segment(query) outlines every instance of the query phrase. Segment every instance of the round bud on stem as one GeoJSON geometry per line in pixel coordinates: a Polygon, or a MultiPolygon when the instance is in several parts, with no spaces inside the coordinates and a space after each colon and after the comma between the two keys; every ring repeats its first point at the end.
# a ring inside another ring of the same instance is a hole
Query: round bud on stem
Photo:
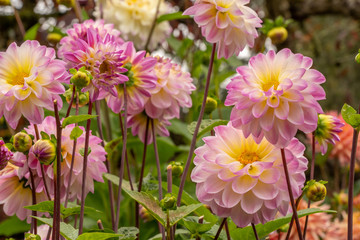
{"type": "Polygon", "coordinates": [[[163,211],[170,210],[176,210],[177,206],[176,207],[176,202],[177,200],[175,196],[169,193],[167,193],[164,198],[160,201],[160,206],[161,206],[163,211]]]}
{"type": "Polygon", "coordinates": [[[13,139],[13,145],[15,150],[21,152],[26,152],[31,148],[32,144],[32,138],[27,134],[23,132],[16,133],[13,139]]]}
{"type": "Polygon", "coordinates": [[[4,141],[2,140],[0,140],[0,171],[4,169],[7,165],[10,160],[12,159],[13,155],[13,154],[6,146],[4,141]]]}
{"type": "Polygon", "coordinates": [[[327,191],[325,185],[319,182],[314,182],[316,183],[311,184],[308,188],[306,192],[306,197],[312,201],[320,201],[324,199],[326,195],[327,191]]]}
{"type": "Polygon", "coordinates": [[[76,72],[72,71],[73,75],[70,80],[72,84],[73,84],[79,89],[81,89],[89,85],[91,80],[91,74],[87,71],[85,69],[81,69],[77,71],[76,72]]]}
{"type": "Polygon", "coordinates": [[[31,150],[31,151],[35,156],[38,160],[39,162],[45,165],[50,165],[54,160],[56,156],[56,147],[52,141],[45,139],[46,140],[42,139],[35,142],[35,143],[31,150]]]}
{"type": "Polygon", "coordinates": [[[205,114],[211,114],[217,107],[217,102],[214,98],[208,97],[207,97],[206,101],[205,110],[205,114]]]}
{"type": "Polygon", "coordinates": [[[49,33],[47,36],[47,41],[55,45],[61,40],[63,36],[61,34],[57,33],[49,33]]]}
{"type": "Polygon", "coordinates": [[[182,175],[183,171],[183,163],[181,162],[173,162],[175,161],[171,162],[170,164],[172,167],[172,175],[176,177],[180,177],[182,175]]]}
{"type": "Polygon", "coordinates": [[[35,234],[27,233],[25,236],[25,240],[41,240],[41,237],[40,236],[35,234]]]}
{"type": "Polygon", "coordinates": [[[358,63],[360,63],[360,51],[355,57],[355,61],[358,63]]]}
{"type": "Polygon", "coordinates": [[[271,40],[273,44],[278,44],[282,43],[287,39],[288,35],[288,33],[285,27],[275,27],[269,31],[267,35],[271,40]]]}

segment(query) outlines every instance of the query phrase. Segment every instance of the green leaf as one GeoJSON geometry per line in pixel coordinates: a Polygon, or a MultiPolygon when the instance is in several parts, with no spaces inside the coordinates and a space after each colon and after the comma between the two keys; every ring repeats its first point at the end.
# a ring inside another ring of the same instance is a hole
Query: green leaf
{"type": "Polygon", "coordinates": [[[157,22],[158,23],[165,21],[168,21],[182,19],[187,19],[191,17],[187,15],[183,15],[183,14],[180,10],[179,12],[171,13],[162,15],[158,17],[157,22]]]}
{"type": "MultiPolygon", "coordinates": [[[[203,119],[201,123],[197,137],[198,138],[204,134],[210,131],[215,127],[221,125],[225,125],[229,122],[227,120],[213,119],[203,119]]],[[[188,131],[192,134],[194,134],[197,122],[195,121],[188,125],[188,131]]]]}
{"type": "MultiPolygon", "coordinates": [[[[78,236],[78,230],[69,224],[63,223],[65,222],[60,222],[60,232],[63,237],[64,237],[68,240],[76,240],[78,236]]],[[[53,223],[53,219],[51,218],[46,218],[31,216],[34,218],[52,227],[53,223]]]]}
{"type": "Polygon", "coordinates": [[[26,206],[23,208],[28,209],[33,211],[37,211],[47,213],[53,214],[54,202],[52,201],[44,201],[34,205],[26,206]]]}
{"type": "Polygon", "coordinates": [[[202,234],[210,230],[214,224],[215,223],[210,223],[206,222],[200,223],[198,222],[198,218],[194,217],[188,217],[184,219],[183,219],[181,223],[183,225],[193,234],[197,235],[197,236],[202,234]]]}
{"type": "MultiPolygon", "coordinates": [[[[85,152],[85,148],[80,148],[79,151],[80,155],[83,156],[84,156],[85,152]]],[[[91,152],[91,147],[88,147],[88,156],[91,152]]]]}
{"type": "MultiPolygon", "coordinates": [[[[117,186],[119,186],[119,177],[112,174],[106,173],[105,174],[104,172],[103,177],[109,180],[114,184],[117,186]]],[[[124,180],[122,182],[122,188],[123,190],[127,190],[131,191],[130,185],[128,181],[124,180]]]]}
{"type": "MultiPolygon", "coordinates": [[[[176,229],[175,236],[182,234],[186,234],[190,235],[191,234],[188,230],[184,229],[176,229]]],[[[149,239],[150,240],[161,240],[162,238],[162,234],[160,234],[162,233],[158,234],[149,239]]]]}
{"type": "Polygon", "coordinates": [[[80,127],[76,126],[71,132],[70,137],[71,140],[74,140],[80,137],[83,133],[83,131],[80,127]]]}
{"type": "Polygon", "coordinates": [[[123,236],[119,238],[122,240],[131,240],[136,239],[138,232],[139,234],[139,229],[135,227],[122,227],[118,229],[118,233],[123,235],[123,236]]]}
{"type": "MultiPolygon", "coordinates": [[[[278,229],[282,226],[290,222],[291,218],[292,218],[292,214],[288,215],[269,222],[265,224],[257,224],[256,227],[257,232],[259,236],[259,238],[264,238],[269,234],[274,231],[278,229]]],[[[231,232],[231,236],[233,240],[249,239],[253,239],[254,238],[254,234],[251,226],[247,226],[249,227],[242,228],[238,228],[232,231],[231,232]]],[[[323,210],[316,208],[308,208],[310,209],[306,209],[298,211],[298,214],[299,218],[302,217],[312,214],[324,212],[327,213],[334,213],[337,211],[327,210],[323,210]]]]}
{"type": "Polygon", "coordinates": [[[62,123],[62,126],[63,128],[67,126],[68,125],[72,124],[77,123],[88,120],[89,119],[95,118],[98,116],[94,115],[77,115],[75,116],[70,116],[64,119],[62,123]]]}
{"type": "Polygon", "coordinates": [[[46,132],[42,131],[40,133],[42,139],[50,139],[50,137],[46,132]]]}
{"type": "Polygon", "coordinates": [[[170,210],[169,213],[170,225],[172,226],[185,217],[203,205],[204,204],[200,203],[198,204],[192,204],[187,206],[183,206],[179,207],[175,210],[170,210]]]}
{"type": "Polygon", "coordinates": [[[83,20],[87,20],[90,19],[90,18],[87,12],[83,7],[81,10],[81,13],[83,20]]]}
{"type": "MultiPolygon", "coordinates": [[[[62,218],[66,218],[73,215],[77,215],[80,214],[81,208],[81,206],[73,203],[68,203],[68,207],[66,208],[64,208],[61,204],[61,210],[62,218]]],[[[95,213],[102,213],[102,212],[94,208],[85,206],[84,209],[84,213],[88,215],[91,215],[95,213]]]]}
{"type": "MultiPolygon", "coordinates": [[[[80,235],[77,239],[78,240],[105,240],[111,238],[116,238],[124,236],[121,234],[110,233],[100,232],[87,232],[89,233],[84,233],[80,235]]],[[[122,239],[121,237],[120,239],[122,239]]]]}
{"type": "Polygon", "coordinates": [[[26,232],[30,230],[30,225],[25,222],[27,221],[22,221],[17,218],[16,216],[13,216],[4,220],[0,223],[0,236],[4,236],[8,237],[16,234],[26,232]]]}
{"type": "Polygon", "coordinates": [[[37,32],[40,26],[40,24],[38,23],[34,25],[31,28],[26,31],[24,38],[24,40],[35,40],[37,35],[37,32]]]}
{"type": "Polygon", "coordinates": [[[360,125],[360,114],[357,114],[357,112],[354,108],[349,105],[345,103],[342,108],[341,110],[341,114],[346,123],[347,123],[353,127],[354,128],[358,128],[360,125]]]}

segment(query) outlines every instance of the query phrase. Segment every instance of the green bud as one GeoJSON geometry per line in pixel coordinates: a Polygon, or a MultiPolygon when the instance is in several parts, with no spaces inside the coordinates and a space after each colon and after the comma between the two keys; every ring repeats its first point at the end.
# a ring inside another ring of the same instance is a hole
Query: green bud
{"type": "Polygon", "coordinates": [[[176,177],[180,177],[182,175],[183,171],[183,163],[181,162],[176,162],[174,161],[169,164],[172,166],[172,175],[176,177]]]}
{"type": "Polygon", "coordinates": [[[275,27],[268,32],[267,36],[271,39],[273,44],[278,44],[282,43],[287,39],[288,35],[288,33],[285,27],[275,27]]]}
{"type": "Polygon", "coordinates": [[[360,51],[355,57],[355,61],[358,63],[360,63],[360,51]]]}
{"type": "Polygon", "coordinates": [[[81,69],[74,74],[70,80],[72,84],[73,84],[79,89],[81,89],[89,85],[91,80],[91,76],[89,72],[85,70],[81,69]]]}
{"type": "Polygon", "coordinates": [[[11,5],[11,1],[9,0],[0,0],[0,6],[7,6],[11,5]]]}
{"type": "Polygon", "coordinates": [[[16,134],[15,135],[13,138],[13,145],[16,151],[22,152],[26,152],[30,149],[32,145],[32,141],[31,137],[27,134],[23,132],[20,132],[16,134]]]}
{"type": "Polygon", "coordinates": [[[73,6],[74,2],[74,0],[56,0],[57,3],[65,6],[70,8],[71,7],[73,6]]]}
{"type": "Polygon", "coordinates": [[[63,36],[61,34],[57,33],[49,33],[47,36],[47,41],[55,45],[61,40],[63,36]]]}
{"type": "Polygon", "coordinates": [[[324,199],[326,195],[327,191],[325,185],[319,182],[316,182],[308,186],[307,191],[306,189],[306,194],[307,198],[311,200],[312,201],[320,201],[324,199]]]}
{"type": "MultiPolygon", "coordinates": [[[[79,107],[85,106],[89,101],[89,93],[87,92],[79,92],[79,107]]],[[[70,103],[73,91],[72,86],[71,84],[70,87],[70,88],[65,91],[64,96],[67,102],[70,103]]],[[[76,100],[74,97],[74,100],[72,104],[72,107],[75,108],[76,106],[76,100]]]]}
{"type": "Polygon", "coordinates": [[[30,233],[26,233],[25,236],[25,240],[41,240],[41,237],[38,235],[30,233]]]}
{"type": "Polygon", "coordinates": [[[211,114],[217,107],[217,102],[214,98],[208,97],[207,97],[206,101],[205,110],[205,114],[211,114]]]}
{"type": "Polygon", "coordinates": [[[56,156],[56,147],[51,140],[46,140],[42,139],[35,142],[35,143],[32,149],[32,152],[38,160],[41,163],[45,165],[50,165],[54,160],[56,156]]]}
{"type": "Polygon", "coordinates": [[[163,211],[170,210],[176,210],[177,206],[176,204],[177,200],[175,196],[169,193],[167,193],[164,198],[160,201],[160,206],[161,206],[163,211]]]}

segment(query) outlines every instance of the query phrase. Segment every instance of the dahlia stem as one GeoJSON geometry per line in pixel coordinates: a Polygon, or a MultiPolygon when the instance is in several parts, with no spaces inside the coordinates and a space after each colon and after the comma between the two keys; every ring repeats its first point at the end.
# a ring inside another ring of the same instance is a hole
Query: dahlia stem
{"type": "Polygon", "coordinates": [[[172,193],[172,181],[173,183],[172,178],[172,166],[170,165],[168,165],[167,170],[167,185],[168,193],[172,193]]]}
{"type": "Polygon", "coordinates": [[[70,114],[70,113],[74,99],[76,90],[76,86],[74,84],[72,94],[69,104],[66,114],[65,118],[67,118],[70,114]]]}
{"type": "Polygon", "coordinates": [[[155,14],[151,28],[145,45],[144,48],[147,52],[148,50],[148,45],[149,45],[153,34],[156,26],[157,17],[159,13],[159,11],[161,0],[158,0],[155,14]]]}
{"type": "MultiPolygon", "coordinates": [[[[311,163],[310,176],[310,180],[313,180],[314,178],[315,160],[315,132],[313,132],[312,135],[312,156],[311,163]]],[[[307,215],[305,219],[305,221],[303,233],[303,239],[305,240],[306,236],[306,233],[308,221],[309,215],[307,215]]],[[[309,198],[307,208],[311,208],[310,207],[311,202],[309,198]]]]}
{"type": "MultiPolygon", "coordinates": [[[[128,176],[130,187],[130,188],[133,192],[134,189],[131,176],[130,168],[128,159],[128,155],[126,151],[125,159],[126,161],[126,165],[128,176]]],[[[121,112],[119,115],[120,125],[122,136],[124,135],[124,130],[122,121],[121,112]]]]}
{"type": "Polygon", "coordinates": [[[220,225],[218,230],[214,238],[214,240],[217,240],[219,237],[222,230],[224,226],[226,221],[227,221],[227,218],[224,218],[220,225]]]}
{"type": "MultiPolygon", "coordinates": [[[[198,220],[198,223],[201,224],[203,223],[204,217],[205,216],[200,216],[198,220]]],[[[198,236],[197,235],[196,240],[201,240],[201,238],[202,237],[198,236]]]]}
{"type": "Polygon", "coordinates": [[[156,134],[154,125],[154,121],[155,120],[151,119],[151,126],[153,138],[153,143],[155,155],[156,162],[157,168],[158,179],[159,193],[159,201],[163,198],[162,189],[162,185],[161,168],[160,163],[159,156],[156,139],[156,134]]]}
{"type": "Polygon", "coordinates": [[[290,200],[291,206],[293,211],[293,215],[295,219],[299,240],[303,240],[301,229],[298,216],[297,213],[297,209],[295,205],[294,199],[292,191],[291,186],[287,165],[284,148],[281,148],[281,153],[283,165],[284,170],[287,184],[290,200]]]}
{"type": "Polygon", "coordinates": [[[353,140],[352,145],[351,156],[349,174],[348,196],[348,231],[347,238],[348,240],[352,240],[353,238],[353,201],[354,187],[355,163],[357,144],[358,140],[359,132],[358,130],[354,128],[353,135],[353,140]]]}
{"type": "Polygon", "coordinates": [[[197,138],[197,136],[205,110],[206,101],[208,94],[211,76],[214,61],[215,57],[216,47],[216,43],[214,43],[213,46],[210,61],[205,87],[204,96],[199,116],[197,122],[196,128],[195,128],[192,140],[190,147],[189,154],[186,163],[185,167],[181,180],[179,188],[178,196],[177,200],[177,204],[179,207],[181,203],[182,193],[184,189],[186,177],[189,170],[190,165],[192,161],[192,157],[194,152],[197,138]]]}
{"type": "Polygon", "coordinates": [[[54,110],[56,122],[56,128],[57,134],[56,136],[57,140],[56,153],[57,151],[56,162],[56,172],[54,175],[54,181],[55,197],[54,206],[53,227],[53,233],[52,238],[55,239],[60,239],[60,210],[61,182],[61,142],[62,130],[59,115],[57,100],[54,100],[54,110]]]}
{"type": "MultiPolygon", "coordinates": [[[[66,209],[68,202],[70,189],[72,177],[73,169],[75,158],[77,143],[77,139],[74,139],[73,144],[72,158],[71,161],[70,172],[68,182],[68,186],[66,192],[66,196],[64,206],[66,209]]],[[[80,93],[76,92],[76,110],[75,115],[78,115],[79,109],[79,94],[80,93]]],[[[79,125],[76,122],[75,126],[79,125]]],[[[72,106],[72,103],[71,104],[72,106]]]]}
{"type": "Polygon", "coordinates": [[[101,220],[99,219],[97,222],[98,227],[100,230],[104,230],[104,228],[101,220]]]}
{"type": "Polygon", "coordinates": [[[107,137],[107,141],[111,141],[112,139],[112,131],[110,117],[110,113],[105,101],[103,101],[104,119],[106,128],[105,126],[105,128],[107,137]]]}
{"type": "Polygon", "coordinates": [[[81,24],[82,21],[82,15],[80,5],[79,6],[78,0],[75,0],[74,2],[74,6],[73,4],[75,14],[81,24]]]}
{"type": "MultiPolygon", "coordinates": [[[[294,215],[292,215],[292,218],[290,222],[289,228],[287,232],[286,239],[284,240],[289,240],[290,234],[293,226],[294,220],[294,215]]],[[[298,206],[302,198],[304,193],[302,193],[298,199],[296,201],[296,208],[298,208],[298,206]]]]}
{"type": "Polygon", "coordinates": [[[231,240],[231,238],[229,228],[228,223],[229,222],[225,221],[225,231],[226,229],[227,240],[231,240]]]}
{"type": "Polygon", "coordinates": [[[254,223],[251,223],[251,224],[254,234],[256,240],[259,240],[259,237],[256,230],[256,225],[255,227],[254,223]]]}
{"type": "Polygon", "coordinates": [[[22,21],[18,11],[15,7],[13,7],[14,13],[15,18],[17,23],[19,27],[19,29],[23,38],[25,37],[26,32],[22,21]]]}
{"type": "Polygon", "coordinates": [[[126,153],[127,133],[127,100],[128,102],[127,96],[126,85],[124,82],[123,86],[124,98],[124,128],[123,143],[121,160],[120,164],[119,183],[117,199],[117,210],[116,214],[114,231],[117,232],[119,223],[120,213],[121,194],[122,188],[122,183],[124,172],[124,165],[126,153]]]}
{"type": "MultiPolygon", "coordinates": [[[[35,205],[37,203],[36,198],[36,192],[35,188],[34,177],[31,169],[29,167],[30,180],[31,184],[32,198],[32,205],[35,205]]],[[[37,234],[37,219],[33,218],[31,220],[31,224],[32,232],[35,234],[37,234]]],[[[37,216],[37,212],[36,211],[32,211],[32,215],[36,217],[37,216]]],[[[28,159],[27,160],[28,162],[28,159]]]]}
{"type": "MultiPolygon", "coordinates": [[[[95,107],[97,118],[97,125],[100,139],[102,140],[101,143],[102,147],[105,147],[104,140],[102,125],[101,119],[100,102],[98,99],[95,103],[95,107]]],[[[111,216],[112,225],[114,228],[115,224],[115,218],[114,199],[114,195],[112,182],[109,180],[107,181],[108,185],[109,195],[110,206],[111,216]]],[[[106,156],[105,163],[107,170],[107,172],[110,173],[110,164],[107,158],[106,156]]]]}
{"type": "MultiPolygon", "coordinates": [[[[84,213],[85,199],[85,189],[86,183],[87,163],[89,146],[89,139],[90,133],[91,119],[88,119],[87,122],[86,126],[85,145],[84,149],[83,168],[82,184],[81,201],[80,217],[79,224],[79,235],[82,234],[83,230],[84,213]]],[[[88,114],[91,115],[92,113],[92,102],[90,99],[88,109],[88,114]]]]}
{"type": "MultiPolygon", "coordinates": [[[[48,189],[46,180],[45,175],[44,167],[43,164],[40,164],[41,171],[42,175],[42,178],[44,185],[46,193],[47,196],[49,201],[51,201],[51,198],[50,193],[48,189]]],[[[37,124],[34,124],[34,128],[36,140],[39,140],[40,138],[40,136],[37,124]]]]}
{"type": "MultiPolygon", "coordinates": [[[[138,187],[138,192],[141,192],[144,174],[145,164],[147,149],[148,142],[149,126],[150,119],[148,116],[147,118],[145,132],[145,136],[143,152],[142,163],[141,169],[139,182],[138,187]]],[[[138,229],[140,228],[139,209],[139,204],[137,201],[135,204],[135,212],[136,210],[135,217],[135,221],[136,221],[135,225],[138,229]]],[[[137,236],[137,239],[139,239],[139,233],[137,236]]]]}

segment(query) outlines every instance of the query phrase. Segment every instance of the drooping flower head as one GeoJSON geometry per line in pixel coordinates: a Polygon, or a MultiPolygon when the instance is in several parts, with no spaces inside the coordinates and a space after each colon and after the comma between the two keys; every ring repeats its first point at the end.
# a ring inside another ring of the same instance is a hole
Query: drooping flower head
{"type": "MultiPolygon", "coordinates": [[[[134,136],[138,135],[138,136],[143,143],[145,143],[145,137],[147,121],[148,117],[145,112],[142,112],[137,114],[131,115],[129,115],[127,119],[129,128],[131,128],[131,131],[133,135],[134,136]]],[[[149,118],[148,132],[147,139],[147,144],[151,144],[153,141],[153,135],[152,133],[150,120],[154,121],[155,134],[159,134],[161,136],[166,136],[166,137],[170,135],[169,132],[166,127],[167,126],[171,125],[171,124],[167,119],[161,118],[151,119],[149,118]]]]}
{"type": "MultiPolygon", "coordinates": [[[[280,148],[273,145],[264,138],[257,144],[252,136],[245,137],[242,131],[233,127],[230,122],[227,126],[219,126],[214,129],[216,135],[203,138],[205,144],[195,150],[196,156],[194,160],[195,167],[192,172],[191,177],[192,181],[197,183],[196,188],[196,195],[201,202],[209,206],[214,213],[221,217],[231,217],[235,224],[240,227],[245,227],[251,223],[258,224],[273,220],[278,211],[283,215],[287,214],[289,209],[289,197],[282,162],[280,148]]],[[[305,173],[308,161],[303,155],[305,148],[295,137],[285,149],[285,153],[287,164],[289,169],[291,186],[295,198],[299,197],[305,181],[305,173]]]]}
{"type": "MultiPolygon", "coordinates": [[[[62,147],[61,152],[63,160],[61,164],[62,171],[61,179],[63,189],[70,188],[70,194],[69,199],[73,200],[76,198],[81,199],[81,192],[83,165],[82,163],[83,159],[82,155],[80,154],[85,144],[85,131],[83,127],[79,127],[83,130],[83,134],[77,139],[77,145],[75,153],[73,173],[71,183],[69,183],[69,178],[73,148],[73,141],[70,137],[71,132],[75,125],[71,124],[62,129],[62,147]]],[[[107,172],[106,167],[104,163],[106,154],[104,148],[100,145],[101,139],[90,134],[89,145],[91,151],[88,156],[88,163],[86,185],[85,193],[94,192],[94,181],[103,182],[102,174],[107,172]]],[[[44,119],[43,123],[38,125],[39,132],[43,131],[49,135],[56,134],[56,122],[54,117],[49,116],[44,119]]],[[[42,176],[39,159],[38,161],[36,154],[33,150],[35,150],[33,145],[29,152],[29,167],[36,170],[38,175],[42,176]]],[[[53,164],[44,166],[45,173],[49,183],[53,178],[53,164]]],[[[35,133],[33,124],[24,130],[26,130],[28,134],[34,135],[35,133]]],[[[50,194],[53,195],[53,187],[48,184],[50,194]]],[[[65,197],[65,190],[63,190],[61,198],[65,197]]]]}
{"type": "Polygon", "coordinates": [[[73,43],[77,50],[65,51],[63,52],[64,60],[68,62],[68,67],[79,69],[84,66],[92,75],[92,81],[83,90],[83,92],[89,91],[91,101],[97,100],[101,91],[112,94],[112,95],[116,96],[116,85],[126,82],[129,79],[121,73],[128,71],[123,66],[123,60],[127,57],[122,54],[123,51],[119,49],[121,45],[116,41],[114,40],[114,36],[107,34],[103,37],[91,28],[87,29],[86,40],[78,39],[73,43]]]}
{"type": "MultiPolygon", "coordinates": [[[[339,115],[337,112],[332,111],[327,114],[329,114],[340,120],[343,125],[341,128],[342,131],[338,133],[338,134],[340,141],[335,143],[335,144],[331,150],[329,157],[331,159],[332,159],[336,160],[340,162],[341,167],[349,168],[350,166],[351,153],[353,136],[353,127],[346,123],[342,117],[340,113],[339,115]]],[[[360,139],[358,139],[356,154],[355,169],[358,170],[360,169],[360,139]]]]}
{"type": "Polygon", "coordinates": [[[13,154],[6,146],[4,141],[0,139],[0,171],[4,169],[7,166],[8,162],[12,159],[13,155],[13,154]]]}
{"type": "Polygon", "coordinates": [[[155,57],[157,62],[154,68],[157,79],[157,84],[156,88],[150,90],[151,96],[145,105],[146,114],[152,118],[164,118],[168,119],[180,117],[180,107],[192,107],[191,93],[197,88],[192,84],[193,80],[189,73],[181,70],[181,66],[173,62],[169,59],[160,57],[155,57]]]}
{"type": "MultiPolygon", "coordinates": [[[[115,0],[111,1],[102,1],[102,9],[104,18],[106,22],[114,23],[116,28],[120,30],[123,38],[134,43],[137,49],[143,49],[149,35],[155,16],[158,1],[148,0],[115,0]]],[[[170,35],[171,31],[171,27],[168,21],[163,21],[163,22],[156,24],[149,47],[150,49],[154,49],[158,44],[166,39],[166,37],[170,35]]],[[[172,6],[163,0],[161,0],[158,15],[159,16],[169,13],[172,6]]],[[[98,6],[95,15],[100,16],[100,9],[98,6]]]]}
{"type": "Polygon", "coordinates": [[[256,28],[260,28],[262,22],[254,10],[244,5],[249,4],[250,0],[196,0],[195,4],[184,12],[184,15],[194,15],[194,20],[201,28],[202,34],[209,43],[218,43],[218,56],[219,58],[223,57],[228,58],[233,55],[237,55],[248,45],[253,48],[254,40],[258,35],[256,28]]]}
{"type": "MultiPolygon", "coordinates": [[[[20,176],[19,171],[20,167],[12,164],[13,163],[9,163],[4,169],[0,171],[0,204],[3,204],[3,209],[6,215],[11,216],[15,214],[20,220],[24,220],[28,217],[28,222],[30,222],[31,211],[22,207],[32,205],[32,191],[30,187],[30,181],[28,180],[29,174],[24,176],[20,176]]],[[[43,191],[36,191],[36,196],[37,202],[46,201],[46,196],[43,191]]],[[[25,156],[19,152],[13,155],[15,159],[18,156],[25,156]]],[[[35,173],[34,178],[34,182],[39,182],[39,178],[35,173]]],[[[21,164],[24,166],[24,163],[21,164]]]]}
{"type": "Polygon", "coordinates": [[[319,114],[318,119],[318,123],[317,128],[314,133],[315,133],[315,139],[316,141],[320,146],[321,151],[322,155],[326,154],[328,147],[328,143],[335,145],[335,141],[340,141],[340,139],[338,135],[342,130],[341,128],[345,125],[339,119],[331,115],[321,114],[319,114]]]}
{"type": "Polygon", "coordinates": [[[74,24],[72,28],[67,30],[67,36],[61,39],[60,44],[61,45],[58,51],[58,57],[63,58],[65,52],[69,52],[77,50],[77,46],[76,42],[80,39],[84,41],[87,41],[88,28],[95,32],[103,39],[104,39],[106,35],[110,35],[112,40],[122,45],[123,41],[120,37],[120,32],[114,29],[113,28],[113,24],[104,24],[104,20],[99,20],[95,21],[91,19],[89,19],[80,24],[74,24]]]}
{"type": "Polygon", "coordinates": [[[325,77],[318,71],[314,69],[309,69],[312,65],[312,59],[299,54],[294,54],[288,49],[284,49],[276,54],[271,50],[265,55],[261,53],[251,58],[248,66],[242,66],[237,68],[238,76],[234,77],[227,87],[228,91],[228,95],[225,101],[226,106],[234,105],[230,117],[234,127],[242,129],[245,136],[253,135],[258,141],[264,136],[269,142],[278,146],[283,147],[287,145],[295,135],[298,129],[306,133],[312,132],[316,129],[318,120],[318,114],[323,112],[320,104],[316,101],[325,99],[325,93],[320,84],[325,82],[325,77]]]}
{"type": "Polygon", "coordinates": [[[59,95],[64,93],[65,89],[61,83],[68,83],[69,78],[65,68],[65,62],[55,59],[55,50],[41,45],[36,41],[25,41],[21,46],[17,46],[16,43],[12,43],[5,52],[0,52],[0,117],[4,115],[6,119],[12,128],[16,128],[22,114],[30,122],[36,124],[41,123],[44,117],[44,113],[43,108],[53,110],[53,100],[57,100],[60,109],[62,106],[62,101],[59,95]]]}
{"type": "MultiPolygon", "coordinates": [[[[132,114],[141,112],[144,108],[144,106],[147,100],[151,95],[150,90],[155,88],[156,84],[157,78],[154,71],[154,67],[157,61],[153,57],[147,56],[145,51],[140,51],[136,52],[136,50],[132,42],[125,42],[120,48],[123,52],[126,58],[123,62],[124,66],[128,68],[128,72],[125,73],[129,79],[126,83],[127,89],[126,87],[128,103],[127,103],[128,113],[132,114]]],[[[108,94],[106,98],[108,106],[116,113],[118,113],[123,109],[124,101],[124,96],[123,89],[122,85],[117,85],[116,88],[117,93],[116,96],[108,94]]]]}

